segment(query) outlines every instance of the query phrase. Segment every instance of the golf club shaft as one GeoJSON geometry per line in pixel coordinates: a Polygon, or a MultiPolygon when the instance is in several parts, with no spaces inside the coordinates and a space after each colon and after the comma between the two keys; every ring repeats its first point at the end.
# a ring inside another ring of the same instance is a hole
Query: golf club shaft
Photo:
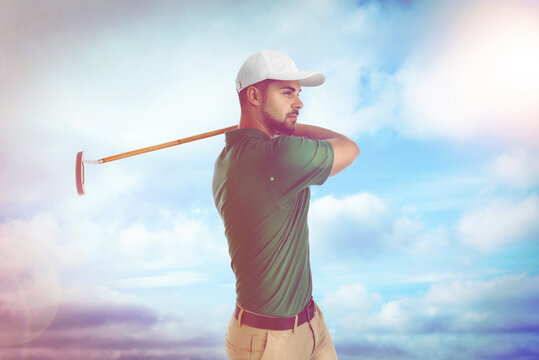
{"type": "Polygon", "coordinates": [[[200,134],[164,143],[135,150],[130,151],[115,155],[111,156],[98,160],[99,163],[109,162],[153,151],[194,141],[218,135],[228,131],[236,129],[237,125],[236,125],[200,134]]]}

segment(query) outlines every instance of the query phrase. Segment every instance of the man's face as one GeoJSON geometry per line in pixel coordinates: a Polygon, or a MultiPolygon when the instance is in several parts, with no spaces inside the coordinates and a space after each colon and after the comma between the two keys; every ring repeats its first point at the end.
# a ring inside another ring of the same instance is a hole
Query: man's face
{"type": "Polygon", "coordinates": [[[269,129],[279,133],[291,134],[294,132],[297,119],[299,115],[299,110],[304,106],[299,98],[299,94],[301,87],[298,81],[283,81],[275,80],[269,82],[267,89],[262,96],[262,104],[261,109],[264,120],[269,129]]]}

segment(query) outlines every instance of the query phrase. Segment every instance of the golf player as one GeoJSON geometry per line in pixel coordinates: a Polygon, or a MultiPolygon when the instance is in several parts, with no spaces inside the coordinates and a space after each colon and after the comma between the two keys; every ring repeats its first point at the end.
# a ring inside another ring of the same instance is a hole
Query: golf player
{"type": "Polygon", "coordinates": [[[344,135],[319,127],[298,123],[299,112],[304,107],[299,95],[303,87],[320,86],[325,80],[323,73],[299,71],[292,59],[282,52],[271,50],[263,50],[248,57],[237,74],[236,85],[241,107],[239,128],[225,133],[225,145],[215,164],[212,189],[216,207],[223,220],[231,259],[231,266],[236,278],[236,305],[226,335],[226,352],[229,359],[301,360],[314,359],[337,359],[336,351],[320,309],[312,297],[312,281],[310,264],[307,219],[310,197],[310,185],[322,185],[329,176],[335,175],[352,163],[359,154],[357,145],[344,135]]]}

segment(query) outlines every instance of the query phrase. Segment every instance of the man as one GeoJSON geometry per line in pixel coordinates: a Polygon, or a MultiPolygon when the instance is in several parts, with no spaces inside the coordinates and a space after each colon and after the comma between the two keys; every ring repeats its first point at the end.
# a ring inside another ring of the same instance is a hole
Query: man
{"type": "Polygon", "coordinates": [[[317,72],[301,72],[287,55],[274,50],[263,50],[248,57],[237,74],[236,86],[240,101],[241,113],[239,128],[225,133],[226,145],[216,161],[213,182],[213,193],[216,206],[223,220],[231,258],[231,265],[236,277],[237,304],[226,334],[226,351],[229,359],[266,359],[285,360],[308,359],[337,359],[335,349],[319,308],[312,298],[312,284],[309,254],[307,219],[311,185],[321,185],[328,177],[336,174],[352,163],[359,153],[357,145],[345,136],[323,128],[297,123],[299,112],[303,105],[299,97],[302,86],[319,86],[325,81],[324,75],[317,72]]]}

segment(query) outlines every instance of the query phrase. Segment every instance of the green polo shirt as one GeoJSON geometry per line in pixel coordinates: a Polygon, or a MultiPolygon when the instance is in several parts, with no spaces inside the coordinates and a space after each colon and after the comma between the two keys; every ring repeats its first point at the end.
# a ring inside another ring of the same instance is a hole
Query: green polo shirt
{"type": "Polygon", "coordinates": [[[309,252],[307,218],[310,195],[309,185],[322,185],[329,175],[333,162],[333,149],[329,141],[282,135],[271,139],[264,133],[256,129],[244,128],[226,132],[226,145],[215,163],[213,182],[213,196],[218,211],[223,219],[231,260],[231,266],[236,277],[237,303],[247,310],[269,316],[286,317],[294,315],[301,311],[311,298],[312,286],[309,252]]]}

